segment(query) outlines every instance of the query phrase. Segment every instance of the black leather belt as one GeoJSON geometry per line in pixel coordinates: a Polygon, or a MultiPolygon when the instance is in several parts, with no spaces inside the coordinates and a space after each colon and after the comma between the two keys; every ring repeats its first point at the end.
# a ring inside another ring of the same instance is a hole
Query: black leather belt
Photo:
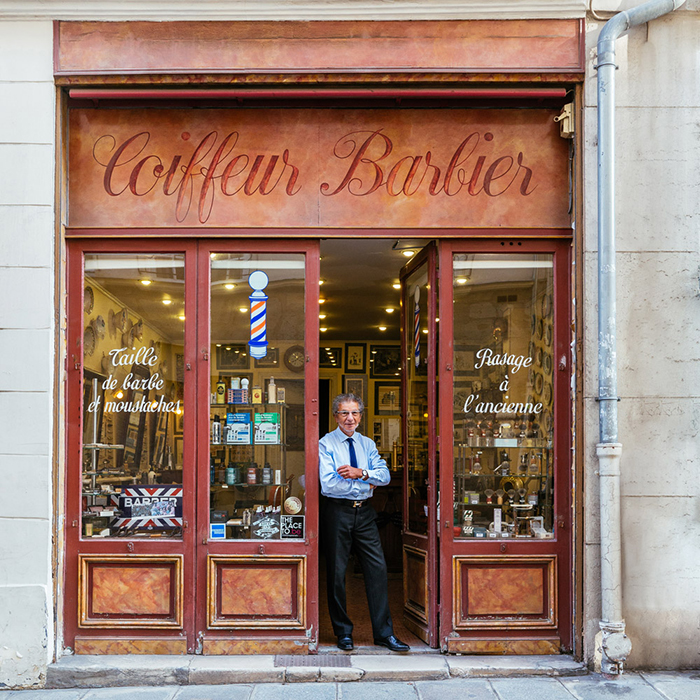
{"type": "Polygon", "coordinates": [[[369,499],[363,500],[354,500],[341,498],[329,497],[324,497],[329,501],[346,507],[355,508],[361,508],[369,503],[369,499]]]}

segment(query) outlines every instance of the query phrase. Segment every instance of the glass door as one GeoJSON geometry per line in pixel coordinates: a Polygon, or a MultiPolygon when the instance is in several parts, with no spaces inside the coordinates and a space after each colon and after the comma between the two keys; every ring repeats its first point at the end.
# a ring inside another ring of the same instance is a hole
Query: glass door
{"type": "Polygon", "coordinates": [[[425,247],[401,272],[402,315],[403,414],[404,521],[403,534],[404,623],[415,634],[433,647],[438,646],[437,626],[438,567],[437,558],[437,449],[438,441],[436,367],[437,347],[436,246],[432,243],[425,247]]]}
{"type": "Polygon", "coordinates": [[[318,244],[282,241],[254,243],[229,242],[200,244],[199,268],[200,312],[198,319],[198,416],[201,427],[198,436],[198,503],[197,526],[198,564],[198,627],[203,653],[291,653],[301,646],[315,646],[318,627],[317,577],[318,419],[318,313],[319,259],[318,244]]]}
{"type": "Polygon", "coordinates": [[[447,242],[441,250],[440,327],[441,334],[440,375],[442,448],[441,453],[441,641],[447,651],[469,653],[556,653],[571,646],[571,541],[570,400],[569,242],[447,242]]]}

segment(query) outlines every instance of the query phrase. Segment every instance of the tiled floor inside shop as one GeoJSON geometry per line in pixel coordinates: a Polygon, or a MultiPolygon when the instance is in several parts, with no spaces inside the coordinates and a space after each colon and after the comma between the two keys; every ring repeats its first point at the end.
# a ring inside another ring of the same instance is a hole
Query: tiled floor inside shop
{"type": "MultiPolygon", "coordinates": [[[[353,638],[356,648],[369,646],[387,653],[392,653],[387,650],[373,645],[373,637],[362,573],[353,573],[354,568],[351,561],[346,578],[348,613],[354,624],[353,638]]],[[[402,575],[389,573],[389,602],[394,625],[395,636],[411,646],[413,652],[418,651],[429,652],[431,648],[406,628],[403,623],[403,582],[402,575]]],[[[320,653],[337,651],[337,640],[333,632],[327,608],[325,561],[321,557],[319,582],[320,592],[320,653]]],[[[367,649],[362,649],[363,653],[367,653],[367,649]]]]}

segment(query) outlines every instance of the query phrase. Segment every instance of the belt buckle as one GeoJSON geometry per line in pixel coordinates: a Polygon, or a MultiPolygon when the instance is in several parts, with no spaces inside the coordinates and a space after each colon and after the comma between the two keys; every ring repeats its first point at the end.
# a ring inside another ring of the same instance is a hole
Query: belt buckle
{"type": "Polygon", "coordinates": [[[353,508],[357,508],[362,507],[363,503],[363,501],[361,500],[356,500],[352,502],[352,506],[353,508]]]}

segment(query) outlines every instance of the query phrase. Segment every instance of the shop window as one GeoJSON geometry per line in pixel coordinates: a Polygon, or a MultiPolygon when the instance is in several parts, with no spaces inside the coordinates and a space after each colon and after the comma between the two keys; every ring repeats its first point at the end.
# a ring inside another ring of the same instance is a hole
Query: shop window
{"type": "Polygon", "coordinates": [[[243,254],[211,253],[211,308],[210,465],[210,540],[250,539],[299,540],[305,537],[305,470],[304,381],[306,366],[304,324],[305,255],[301,254],[243,254]]]}
{"type": "Polygon", "coordinates": [[[83,537],[182,537],[182,498],[184,419],[189,407],[184,406],[184,303],[185,297],[184,256],[180,254],[89,254],[84,257],[83,408],[82,528],[83,537]]]}
{"type": "Polygon", "coordinates": [[[553,383],[553,256],[547,255],[456,254],[453,261],[454,317],[454,529],[456,538],[551,538],[554,506],[553,441],[554,390],[553,383]]]}

